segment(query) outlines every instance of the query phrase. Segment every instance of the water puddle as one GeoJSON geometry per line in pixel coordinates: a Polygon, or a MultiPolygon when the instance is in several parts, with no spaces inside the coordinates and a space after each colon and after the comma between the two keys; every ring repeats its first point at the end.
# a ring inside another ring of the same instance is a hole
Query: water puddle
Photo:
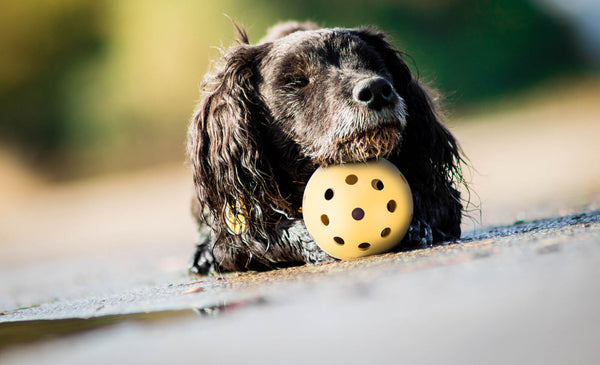
{"type": "Polygon", "coordinates": [[[26,344],[68,336],[81,334],[125,323],[134,323],[153,324],[163,321],[177,320],[188,317],[192,319],[207,318],[213,318],[226,313],[247,307],[267,303],[263,297],[235,302],[224,302],[201,308],[194,308],[179,310],[104,316],[88,318],[76,318],[21,321],[0,323],[0,351],[12,346],[26,344]]]}

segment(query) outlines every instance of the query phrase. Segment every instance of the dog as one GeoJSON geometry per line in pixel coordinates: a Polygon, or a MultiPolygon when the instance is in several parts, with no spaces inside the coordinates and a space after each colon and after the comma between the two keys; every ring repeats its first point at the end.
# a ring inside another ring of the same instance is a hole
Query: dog
{"type": "Polygon", "coordinates": [[[409,230],[394,251],[426,247],[460,238],[463,204],[458,188],[464,183],[461,166],[465,164],[465,158],[455,138],[441,122],[434,93],[415,78],[405,62],[406,55],[393,47],[386,34],[373,28],[321,28],[311,22],[290,22],[274,26],[258,44],[250,45],[246,31],[235,24],[240,42],[225,51],[207,74],[201,86],[201,99],[193,115],[188,132],[188,156],[193,175],[194,193],[192,212],[200,228],[201,236],[190,270],[200,275],[216,271],[259,271],[335,260],[317,246],[307,231],[302,218],[301,206],[304,189],[309,178],[318,167],[385,158],[401,170],[412,189],[414,213],[409,230]]]}

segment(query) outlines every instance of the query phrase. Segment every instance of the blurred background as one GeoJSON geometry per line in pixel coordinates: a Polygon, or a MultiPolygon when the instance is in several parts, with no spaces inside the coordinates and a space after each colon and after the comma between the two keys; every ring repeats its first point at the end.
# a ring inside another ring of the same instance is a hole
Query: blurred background
{"type": "Polygon", "coordinates": [[[411,55],[420,78],[442,92],[450,129],[457,135],[473,165],[474,219],[481,224],[499,223],[527,217],[528,203],[543,204],[557,200],[557,192],[579,199],[574,205],[584,205],[600,191],[597,145],[600,90],[600,3],[595,0],[378,0],[307,0],[303,1],[233,0],[206,1],[192,0],[99,0],[91,2],[74,0],[4,1],[0,3],[0,231],[0,248],[23,251],[23,258],[46,243],[49,253],[61,246],[68,252],[90,246],[93,240],[107,248],[134,241],[178,240],[188,245],[195,233],[188,212],[190,181],[184,162],[186,128],[198,96],[198,85],[212,60],[219,55],[218,47],[233,44],[234,32],[229,17],[247,28],[252,42],[260,39],[271,25],[283,20],[313,20],[326,27],[374,25],[389,33],[396,46],[411,55]],[[499,218],[497,207],[510,202],[516,207],[499,218]]]}
{"type": "Polygon", "coordinates": [[[600,30],[598,8],[594,1],[560,2],[556,0],[487,0],[392,0],[384,1],[322,0],[292,2],[257,0],[195,1],[128,1],[102,0],[91,2],[60,0],[56,1],[4,1],[0,6],[0,43],[3,54],[0,59],[0,126],[1,153],[10,155],[45,180],[62,180],[182,160],[186,124],[198,95],[197,87],[211,59],[217,56],[216,46],[232,44],[233,38],[232,24],[224,14],[247,27],[253,41],[260,39],[268,27],[281,19],[314,20],[325,26],[353,26],[373,24],[391,34],[395,44],[413,57],[422,79],[440,89],[446,97],[447,109],[459,114],[480,103],[518,92],[545,81],[561,78],[580,78],[600,65],[600,30]]]}

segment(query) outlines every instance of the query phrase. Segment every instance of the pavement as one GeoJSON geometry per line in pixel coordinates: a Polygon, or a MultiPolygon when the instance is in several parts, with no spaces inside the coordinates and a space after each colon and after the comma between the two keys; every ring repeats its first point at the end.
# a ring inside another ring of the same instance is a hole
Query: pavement
{"type": "Polygon", "coordinates": [[[520,96],[449,124],[472,163],[470,216],[463,225],[464,235],[458,243],[421,250],[259,273],[233,273],[204,277],[189,276],[186,269],[196,232],[189,213],[190,178],[185,166],[175,165],[53,186],[22,183],[23,175],[15,176],[11,196],[0,208],[0,364],[75,364],[197,362],[208,364],[260,363],[315,364],[380,362],[387,363],[470,363],[597,364],[600,359],[600,316],[597,309],[600,292],[600,146],[596,141],[600,131],[600,81],[561,84],[551,93],[520,96]]]}

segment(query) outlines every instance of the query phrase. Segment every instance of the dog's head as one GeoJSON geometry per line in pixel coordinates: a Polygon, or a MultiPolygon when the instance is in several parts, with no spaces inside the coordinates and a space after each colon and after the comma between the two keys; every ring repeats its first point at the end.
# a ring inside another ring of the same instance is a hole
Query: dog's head
{"type": "MultiPolygon", "coordinates": [[[[214,229],[221,230],[228,209],[242,206],[250,230],[280,219],[281,215],[296,216],[304,184],[318,166],[364,160],[402,154],[406,154],[405,173],[413,167],[445,184],[458,152],[453,138],[438,121],[429,95],[413,76],[397,50],[387,40],[385,34],[368,28],[350,29],[319,29],[311,23],[300,24],[294,23],[276,29],[259,44],[249,45],[244,31],[240,37],[243,43],[226,50],[212,72],[207,74],[203,87],[203,96],[193,118],[189,131],[188,151],[192,166],[200,211],[208,212],[214,229]]],[[[259,229],[249,234],[261,234],[259,229]]]]}
{"type": "Polygon", "coordinates": [[[406,105],[395,86],[410,80],[410,74],[381,36],[367,30],[335,29],[296,32],[272,42],[268,54],[259,62],[260,78],[258,89],[269,117],[270,132],[281,140],[283,149],[297,148],[302,156],[319,165],[323,165],[365,160],[387,155],[401,142],[402,132],[406,125],[406,105]]]}

